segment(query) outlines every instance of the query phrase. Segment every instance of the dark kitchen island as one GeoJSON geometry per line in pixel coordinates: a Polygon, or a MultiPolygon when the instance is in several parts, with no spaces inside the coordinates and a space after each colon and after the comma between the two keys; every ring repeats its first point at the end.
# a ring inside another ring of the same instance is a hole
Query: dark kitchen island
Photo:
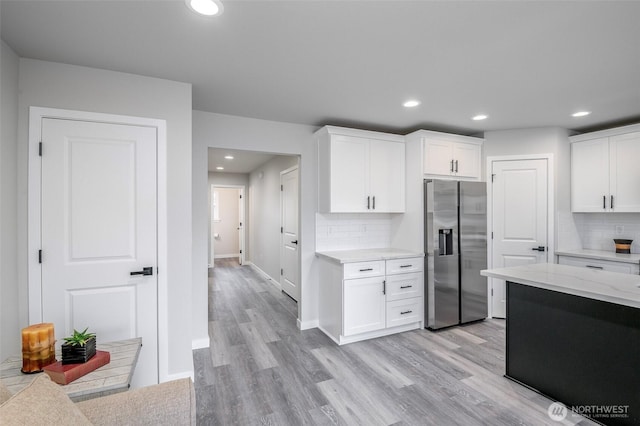
{"type": "Polygon", "coordinates": [[[482,271],[482,275],[507,280],[506,372],[505,376],[565,405],[568,409],[607,425],[640,425],[640,276],[608,272],[555,264],[537,264],[482,271]]]}

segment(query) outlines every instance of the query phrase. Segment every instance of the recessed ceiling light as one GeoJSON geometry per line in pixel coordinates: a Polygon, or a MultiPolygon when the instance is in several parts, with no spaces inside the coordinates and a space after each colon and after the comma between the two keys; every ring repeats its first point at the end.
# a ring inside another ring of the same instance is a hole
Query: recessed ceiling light
{"type": "Polygon", "coordinates": [[[476,121],[484,120],[488,118],[488,116],[483,114],[480,114],[473,117],[471,118],[476,121]]]}
{"type": "Polygon", "coordinates": [[[578,111],[580,112],[573,113],[572,116],[575,117],[583,117],[588,115],[592,112],[588,111],[578,111]]]}
{"type": "Polygon", "coordinates": [[[213,16],[221,14],[223,11],[223,6],[220,0],[184,0],[189,9],[199,14],[207,16],[213,16]]]}
{"type": "Polygon", "coordinates": [[[218,166],[217,165],[216,170],[224,170],[224,167],[220,166],[218,166]]]}
{"type": "Polygon", "coordinates": [[[421,104],[421,102],[417,100],[409,100],[403,103],[404,108],[405,107],[408,108],[412,108],[417,106],[421,104]]]}
{"type": "Polygon", "coordinates": [[[228,160],[230,160],[234,159],[234,156],[230,155],[226,155],[224,158],[228,160]]]}

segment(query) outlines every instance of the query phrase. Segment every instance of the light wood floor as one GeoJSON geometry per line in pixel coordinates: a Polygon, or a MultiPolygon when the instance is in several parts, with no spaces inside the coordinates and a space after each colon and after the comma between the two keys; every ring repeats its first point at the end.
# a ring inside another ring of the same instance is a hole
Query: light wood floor
{"type": "MultiPolygon", "coordinates": [[[[226,259],[217,262],[209,278],[209,320],[210,348],[194,351],[198,425],[397,425],[558,425],[546,414],[551,401],[503,377],[505,332],[503,320],[491,320],[436,332],[418,330],[339,347],[317,329],[299,331],[296,326],[297,304],[247,267],[226,259]]],[[[570,413],[564,424],[596,424],[570,413]]]]}

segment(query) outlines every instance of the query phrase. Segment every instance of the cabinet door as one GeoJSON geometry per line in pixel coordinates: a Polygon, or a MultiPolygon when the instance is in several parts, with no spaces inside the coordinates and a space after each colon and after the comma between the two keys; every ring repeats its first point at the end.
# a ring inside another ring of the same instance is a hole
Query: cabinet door
{"type": "Polygon", "coordinates": [[[331,142],[331,153],[330,157],[331,177],[330,197],[331,201],[331,212],[367,212],[368,180],[368,157],[369,141],[363,138],[340,136],[335,136],[331,142]]]}
{"type": "Polygon", "coordinates": [[[454,162],[454,174],[459,177],[472,178],[480,179],[481,170],[481,146],[477,144],[463,143],[454,143],[452,154],[454,162]]]}
{"type": "Polygon", "coordinates": [[[384,292],[384,276],[378,277],[344,280],[344,301],[343,310],[344,326],[343,335],[347,336],[381,329],[385,328],[385,321],[386,299],[384,292]]]}
{"type": "Polygon", "coordinates": [[[371,211],[376,212],[404,212],[405,208],[405,147],[403,143],[371,140],[369,147],[369,170],[370,174],[369,183],[369,195],[372,197],[371,202],[371,211]]]}
{"type": "Polygon", "coordinates": [[[605,212],[610,208],[609,185],[609,138],[603,138],[580,142],[571,143],[571,204],[572,212],[605,212]]]}
{"type": "Polygon", "coordinates": [[[609,141],[610,157],[610,207],[612,211],[619,212],[640,212],[640,168],[638,165],[638,159],[640,159],[640,132],[634,132],[629,134],[611,137],[609,141]]]}
{"type": "Polygon", "coordinates": [[[430,175],[436,175],[451,176],[453,172],[453,162],[452,143],[448,141],[442,141],[430,139],[425,140],[424,161],[424,173],[430,175]]]}

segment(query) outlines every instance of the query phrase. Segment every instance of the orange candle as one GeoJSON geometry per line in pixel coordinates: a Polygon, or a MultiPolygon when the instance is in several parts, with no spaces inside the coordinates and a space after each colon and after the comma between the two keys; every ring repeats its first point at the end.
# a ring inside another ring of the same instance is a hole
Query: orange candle
{"type": "Polygon", "coordinates": [[[41,323],[28,326],[22,330],[22,344],[23,364],[22,373],[28,373],[41,372],[43,367],[56,362],[55,357],[55,340],[54,325],[51,323],[41,323]]]}

